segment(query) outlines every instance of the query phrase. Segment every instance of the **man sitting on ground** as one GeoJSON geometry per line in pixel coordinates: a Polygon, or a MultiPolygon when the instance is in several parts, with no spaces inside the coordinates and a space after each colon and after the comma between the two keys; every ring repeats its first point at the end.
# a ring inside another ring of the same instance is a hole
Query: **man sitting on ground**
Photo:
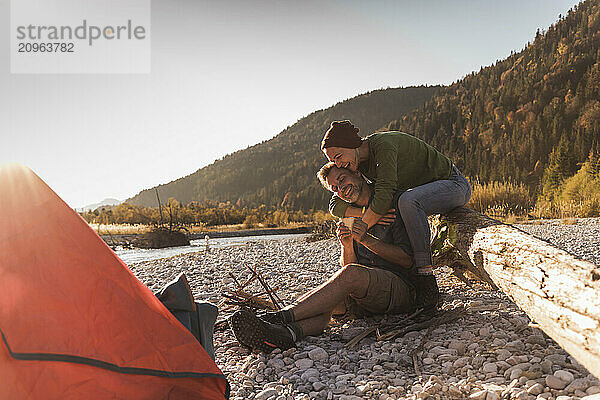
{"type": "MultiPolygon", "coordinates": [[[[275,348],[285,349],[294,347],[295,342],[307,335],[321,335],[333,315],[348,313],[359,316],[406,313],[418,307],[435,307],[440,297],[434,275],[420,276],[414,273],[410,242],[402,219],[397,215],[389,226],[375,225],[367,231],[367,226],[359,217],[353,220],[352,231],[339,221],[336,233],[341,246],[340,269],[321,285],[300,297],[294,304],[274,313],[267,313],[260,318],[245,309],[237,312],[231,316],[230,324],[238,341],[244,346],[270,353],[275,348]]],[[[338,168],[331,162],[322,167],[317,175],[323,186],[344,200],[359,207],[368,207],[374,190],[359,173],[343,168],[338,168]]]]}

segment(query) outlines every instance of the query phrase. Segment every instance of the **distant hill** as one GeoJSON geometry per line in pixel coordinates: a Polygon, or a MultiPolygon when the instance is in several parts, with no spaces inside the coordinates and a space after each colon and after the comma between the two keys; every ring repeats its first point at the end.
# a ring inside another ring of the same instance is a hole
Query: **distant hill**
{"type": "MultiPolygon", "coordinates": [[[[203,202],[208,200],[219,202],[229,201],[239,205],[255,205],[279,206],[283,204],[295,210],[326,209],[329,196],[319,184],[315,175],[319,168],[327,161],[320,150],[320,141],[332,120],[351,119],[361,130],[362,136],[371,133],[391,120],[424,104],[440,87],[427,86],[376,90],[339,103],[327,109],[317,111],[300,120],[271,139],[227,156],[187,176],[166,184],[158,186],[160,196],[164,201],[172,197],[184,203],[195,201],[203,202]]],[[[156,196],[153,188],[141,192],[126,202],[137,205],[156,206],[156,196]]]]}
{"type": "Polygon", "coordinates": [[[76,209],[76,210],[80,212],[91,211],[95,210],[98,208],[108,206],[113,206],[118,205],[122,203],[122,201],[115,199],[111,198],[107,198],[98,203],[92,204],[76,209]]]}

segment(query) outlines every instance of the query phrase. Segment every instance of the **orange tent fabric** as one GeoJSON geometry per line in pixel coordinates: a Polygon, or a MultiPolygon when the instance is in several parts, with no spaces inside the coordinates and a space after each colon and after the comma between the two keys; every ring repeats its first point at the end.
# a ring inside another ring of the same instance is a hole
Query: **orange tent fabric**
{"type": "Polygon", "coordinates": [[[16,165],[0,167],[0,332],[0,399],[223,399],[229,396],[229,386],[223,374],[198,342],[139,280],[77,213],[66,204],[36,175],[28,168],[16,165]]]}

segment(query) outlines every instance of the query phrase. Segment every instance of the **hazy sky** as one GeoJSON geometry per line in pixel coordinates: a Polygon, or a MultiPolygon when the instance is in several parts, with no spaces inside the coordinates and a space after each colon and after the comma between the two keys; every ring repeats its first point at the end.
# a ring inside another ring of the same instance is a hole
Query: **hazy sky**
{"type": "Polygon", "coordinates": [[[272,137],[307,114],[372,89],[425,84],[447,84],[523,48],[539,28],[545,29],[578,2],[570,0],[320,1],[210,1],[186,0],[152,1],[152,73],[143,75],[10,75],[9,43],[10,1],[0,0],[0,164],[16,160],[30,166],[71,206],[78,207],[110,197],[125,199],[145,189],[189,174],[223,156],[272,137]]]}

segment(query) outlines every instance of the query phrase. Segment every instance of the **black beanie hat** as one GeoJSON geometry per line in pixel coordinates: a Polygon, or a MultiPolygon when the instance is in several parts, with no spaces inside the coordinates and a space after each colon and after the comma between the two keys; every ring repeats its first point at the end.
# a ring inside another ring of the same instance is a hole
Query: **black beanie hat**
{"type": "Polygon", "coordinates": [[[362,140],[358,134],[359,129],[352,124],[348,119],[343,121],[333,121],[330,127],[325,134],[322,141],[321,150],[329,147],[356,148],[360,147],[362,140]]]}

